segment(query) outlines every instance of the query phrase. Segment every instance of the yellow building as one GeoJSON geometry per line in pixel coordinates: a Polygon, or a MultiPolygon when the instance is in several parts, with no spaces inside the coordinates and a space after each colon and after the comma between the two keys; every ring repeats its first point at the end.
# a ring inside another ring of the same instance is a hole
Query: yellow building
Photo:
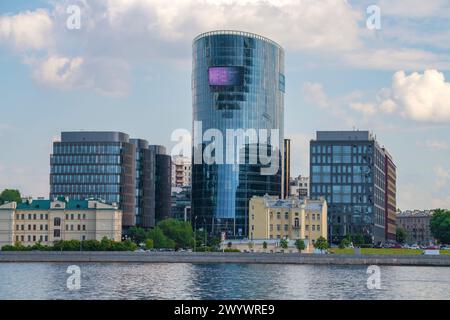
{"type": "Polygon", "coordinates": [[[26,246],[40,242],[44,245],[52,245],[54,241],[65,240],[100,240],[104,237],[117,241],[121,241],[122,218],[122,213],[116,206],[110,205],[94,200],[71,200],[60,198],[54,201],[46,200],[28,200],[23,203],[17,204],[16,202],[6,203],[0,207],[0,247],[7,245],[12,245],[18,242],[26,246]]]}
{"type": "Polygon", "coordinates": [[[249,230],[250,240],[263,239],[287,239],[291,240],[302,239],[313,245],[316,240],[320,237],[327,239],[327,202],[323,199],[318,200],[300,199],[296,198],[280,199],[276,197],[266,195],[262,197],[255,196],[250,199],[249,207],[249,230]]]}

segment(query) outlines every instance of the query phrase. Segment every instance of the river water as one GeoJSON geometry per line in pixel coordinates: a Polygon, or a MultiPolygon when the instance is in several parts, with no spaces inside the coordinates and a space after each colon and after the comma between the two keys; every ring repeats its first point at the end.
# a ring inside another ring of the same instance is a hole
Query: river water
{"type": "Polygon", "coordinates": [[[379,275],[380,283],[379,289],[368,289],[367,284],[367,266],[282,265],[240,264],[145,264],[123,263],[78,263],[81,272],[80,281],[81,286],[79,290],[68,290],[67,280],[70,276],[66,271],[70,264],[66,263],[0,263],[0,299],[216,299],[376,299],[450,299],[450,267],[415,267],[381,266],[379,275]]]}

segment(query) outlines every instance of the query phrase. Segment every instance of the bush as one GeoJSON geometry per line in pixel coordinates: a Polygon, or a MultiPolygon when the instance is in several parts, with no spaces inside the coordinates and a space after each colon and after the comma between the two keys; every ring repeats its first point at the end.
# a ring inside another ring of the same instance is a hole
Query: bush
{"type": "Polygon", "coordinates": [[[153,240],[154,248],[158,248],[158,249],[162,248],[167,249],[174,249],[176,245],[175,241],[171,239],[168,238],[158,226],[148,232],[148,238],[152,240],[153,240]]]}
{"type": "Polygon", "coordinates": [[[154,248],[154,244],[152,239],[147,239],[145,242],[145,249],[149,250],[154,248]]]}
{"type": "Polygon", "coordinates": [[[236,249],[226,248],[228,249],[224,249],[224,252],[240,252],[240,250],[236,249]]]}

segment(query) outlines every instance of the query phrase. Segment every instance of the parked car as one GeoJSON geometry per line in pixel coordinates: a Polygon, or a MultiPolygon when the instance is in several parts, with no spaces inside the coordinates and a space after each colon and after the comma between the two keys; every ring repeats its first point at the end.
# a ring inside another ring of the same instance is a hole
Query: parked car
{"type": "Polygon", "coordinates": [[[421,248],[416,244],[414,244],[410,246],[410,249],[416,249],[416,250],[421,248]]]}

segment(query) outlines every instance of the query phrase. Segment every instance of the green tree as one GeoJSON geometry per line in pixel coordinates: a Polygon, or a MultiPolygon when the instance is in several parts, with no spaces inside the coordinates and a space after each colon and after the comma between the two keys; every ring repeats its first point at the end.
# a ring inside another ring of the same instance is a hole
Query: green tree
{"type": "Polygon", "coordinates": [[[147,238],[147,233],[145,230],[145,229],[137,227],[132,227],[128,230],[128,234],[132,241],[139,245],[139,244],[144,243],[147,238]]]}
{"type": "Polygon", "coordinates": [[[166,219],[160,222],[156,225],[161,229],[165,236],[174,241],[176,247],[181,248],[188,248],[192,247],[193,243],[193,232],[192,227],[190,223],[174,219],[166,219]]]}
{"type": "Polygon", "coordinates": [[[346,237],[342,239],[339,245],[340,250],[341,249],[344,249],[349,247],[351,242],[350,242],[348,238],[346,238],[346,237]]]}
{"type": "Polygon", "coordinates": [[[352,237],[353,244],[357,247],[359,247],[365,243],[364,236],[361,234],[357,234],[352,237]]]}
{"type": "Polygon", "coordinates": [[[305,250],[306,246],[304,240],[300,239],[298,239],[295,241],[295,245],[298,251],[301,253],[302,250],[305,250]]]}
{"type": "Polygon", "coordinates": [[[328,248],[328,244],[327,240],[323,237],[321,236],[315,241],[314,246],[317,249],[322,250],[322,251],[327,249],[328,248]]]}
{"type": "Polygon", "coordinates": [[[433,236],[436,239],[442,244],[450,244],[450,211],[448,210],[438,209],[434,211],[434,212],[432,217],[430,221],[430,229],[433,236]]]}
{"type": "Polygon", "coordinates": [[[287,249],[288,247],[288,241],[285,239],[281,239],[280,241],[280,245],[283,249],[287,249]]]}
{"type": "Polygon", "coordinates": [[[0,205],[4,204],[6,202],[14,202],[21,203],[21,195],[19,190],[9,189],[4,189],[0,195],[0,205]]]}
{"type": "Polygon", "coordinates": [[[401,244],[405,243],[406,239],[407,239],[408,235],[407,231],[403,228],[402,229],[401,227],[396,229],[396,241],[401,244]]]}
{"type": "Polygon", "coordinates": [[[148,239],[152,239],[154,244],[155,248],[174,249],[176,244],[175,241],[167,237],[159,227],[158,226],[148,232],[148,239]]]}
{"type": "Polygon", "coordinates": [[[147,239],[145,242],[145,248],[148,250],[150,250],[154,248],[154,244],[152,239],[147,239]]]}

